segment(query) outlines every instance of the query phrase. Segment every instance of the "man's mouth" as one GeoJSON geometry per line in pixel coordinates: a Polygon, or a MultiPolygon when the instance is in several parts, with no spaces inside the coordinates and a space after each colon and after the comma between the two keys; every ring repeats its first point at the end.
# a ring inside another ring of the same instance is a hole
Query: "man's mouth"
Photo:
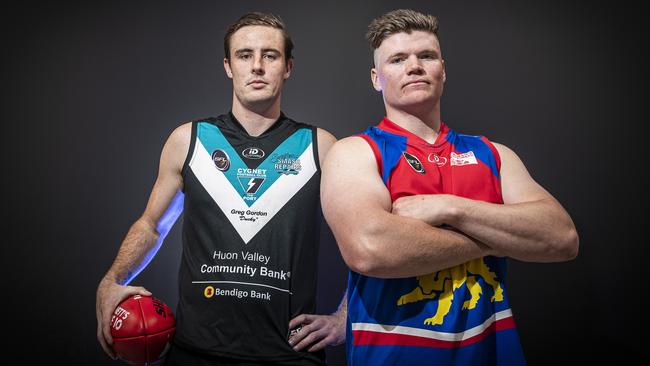
{"type": "Polygon", "coordinates": [[[403,87],[404,88],[408,86],[416,86],[429,85],[430,83],[429,81],[420,79],[421,80],[415,80],[407,82],[403,87]]]}
{"type": "Polygon", "coordinates": [[[269,84],[263,80],[257,79],[255,80],[250,81],[247,85],[251,85],[255,87],[259,87],[269,84]]]}

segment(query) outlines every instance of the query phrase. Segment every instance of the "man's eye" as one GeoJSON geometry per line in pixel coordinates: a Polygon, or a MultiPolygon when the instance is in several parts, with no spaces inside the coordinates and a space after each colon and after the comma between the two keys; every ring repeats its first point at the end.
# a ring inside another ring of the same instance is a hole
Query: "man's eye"
{"type": "Polygon", "coordinates": [[[390,63],[391,63],[395,64],[400,63],[404,61],[404,58],[398,57],[399,58],[395,58],[391,59],[390,63]]]}
{"type": "Polygon", "coordinates": [[[426,59],[428,60],[435,59],[435,56],[432,54],[425,54],[421,56],[422,59],[426,59]]]}
{"type": "Polygon", "coordinates": [[[278,57],[274,54],[265,54],[264,57],[271,60],[274,60],[278,57]]]}
{"type": "Polygon", "coordinates": [[[241,59],[246,60],[251,58],[251,55],[249,54],[240,54],[239,57],[241,59]]]}

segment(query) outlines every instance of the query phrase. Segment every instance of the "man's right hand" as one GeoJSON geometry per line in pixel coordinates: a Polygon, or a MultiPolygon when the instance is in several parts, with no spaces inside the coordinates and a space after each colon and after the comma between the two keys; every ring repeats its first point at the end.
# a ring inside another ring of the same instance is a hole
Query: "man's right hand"
{"type": "Polygon", "coordinates": [[[96,298],[97,334],[98,341],[104,350],[112,359],[118,358],[112,346],[113,342],[110,330],[110,323],[112,315],[115,309],[123,300],[132,295],[139,294],[145,296],[153,295],[143,287],[126,286],[120,285],[109,279],[104,277],[98,286],[96,298]]]}

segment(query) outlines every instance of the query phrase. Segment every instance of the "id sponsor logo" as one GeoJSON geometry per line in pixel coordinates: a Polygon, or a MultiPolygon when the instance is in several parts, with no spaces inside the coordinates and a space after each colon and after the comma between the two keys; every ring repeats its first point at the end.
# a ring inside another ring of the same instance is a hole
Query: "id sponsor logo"
{"type": "Polygon", "coordinates": [[[243,156],[248,159],[253,159],[258,160],[256,159],[261,159],[265,156],[265,152],[262,149],[254,147],[249,147],[242,151],[242,156],[243,156]]]}

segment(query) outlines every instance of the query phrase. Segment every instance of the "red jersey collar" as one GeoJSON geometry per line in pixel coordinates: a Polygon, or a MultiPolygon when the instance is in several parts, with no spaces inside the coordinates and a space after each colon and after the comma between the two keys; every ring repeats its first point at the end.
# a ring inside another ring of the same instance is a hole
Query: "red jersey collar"
{"type": "Polygon", "coordinates": [[[390,120],[385,116],[376,127],[388,132],[399,135],[404,136],[410,139],[414,142],[428,146],[438,147],[444,145],[447,141],[446,137],[449,131],[449,129],[443,121],[440,122],[440,126],[437,137],[433,144],[429,143],[420,137],[407,130],[395,123],[390,120]]]}

